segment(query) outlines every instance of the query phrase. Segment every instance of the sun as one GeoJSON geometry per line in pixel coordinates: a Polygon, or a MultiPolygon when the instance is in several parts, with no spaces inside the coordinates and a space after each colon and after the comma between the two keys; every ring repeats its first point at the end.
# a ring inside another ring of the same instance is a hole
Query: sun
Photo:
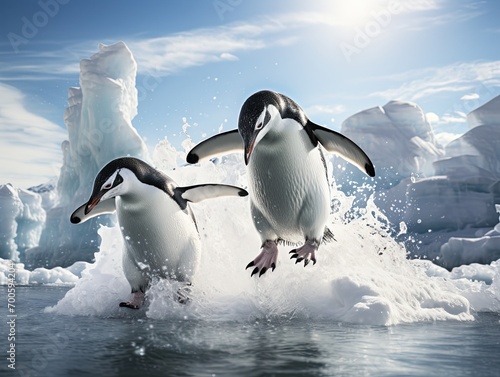
{"type": "Polygon", "coordinates": [[[333,16],[337,25],[348,27],[355,27],[362,26],[372,15],[376,11],[384,4],[379,0],[335,0],[331,2],[331,11],[333,12],[332,16],[333,16]]]}

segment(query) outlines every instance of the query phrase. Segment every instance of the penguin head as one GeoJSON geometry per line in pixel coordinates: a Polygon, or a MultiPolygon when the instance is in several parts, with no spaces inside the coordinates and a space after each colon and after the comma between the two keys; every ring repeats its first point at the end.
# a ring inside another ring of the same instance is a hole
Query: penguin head
{"type": "Polygon", "coordinates": [[[126,194],[133,190],[134,182],[138,180],[134,171],[140,172],[142,167],[145,163],[135,158],[129,157],[125,157],[116,159],[110,162],[100,170],[95,179],[92,193],[85,207],[85,213],[86,215],[91,212],[94,207],[101,201],[105,200],[126,194]]]}
{"type": "Polygon", "coordinates": [[[92,194],[85,208],[85,214],[87,215],[101,200],[105,200],[114,197],[119,196],[123,191],[122,185],[124,181],[120,168],[117,168],[111,175],[107,174],[103,174],[103,171],[99,172],[95,180],[92,194]]]}
{"type": "Polygon", "coordinates": [[[286,96],[269,90],[264,90],[254,94],[247,99],[242,106],[240,113],[238,126],[239,132],[243,139],[244,143],[244,152],[245,164],[248,165],[251,156],[255,148],[262,139],[267,135],[279,136],[274,131],[280,132],[278,126],[283,118],[291,118],[296,120],[303,125],[307,124],[307,119],[301,108],[292,100],[286,96]]]}

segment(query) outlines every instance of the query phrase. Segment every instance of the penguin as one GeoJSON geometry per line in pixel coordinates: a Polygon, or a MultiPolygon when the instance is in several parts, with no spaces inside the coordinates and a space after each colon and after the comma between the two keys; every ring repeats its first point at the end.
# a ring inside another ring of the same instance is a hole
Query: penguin
{"type": "MultiPolygon", "coordinates": [[[[133,157],[121,157],[113,160],[101,169],[95,179],[92,193],[88,201],[75,210],[70,217],[71,223],[78,224],[98,215],[116,212],[124,244],[124,250],[122,263],[124,273],[131,287],[132,297],[130,301],[122,302],[118,306],[138,309],[143,305],[146,291],[154,277],[170,279],[185,283],[187,290],[199,262],[201,243],[195,218],[189,203],[222,196],[236,196],[243,197],[249,195],[244,189],[234,186],[214,184],[204,184],[183,187],[176,184],[173,179],[141,160],[133,157]]],[[[178,292],[180,302],[185,302],[186,298],[184,292],[178,292]]]]}
{"type": "Polygon", "coordinates": [[[375,168],[366,153],[350,139],[337,132],[321,126],[309,120],[302,108],[294,101],[285,95],[269,90],[264,90],[253,94],[243,104],[239,114],[238,128],[213,136],[195,146],[188,154],[186,159],[188,163],[196,163],[200,160],[215,157],[224,153],[243,152],[249,181],[250,207],[254,225],[261,238],[261,250],[257,257],[247,265],[246,269],[253,267],[251,274],[261,276],[268,270],[276,268],[279,243],[301,245],[290,251],[291,259],[296,259],[296,263],[304,262],[305,267],[311,262],[316,263],[316,252],[322,242],[333,240],[333,234],[326,226],[330,209],[330,188],[324,151],[337,154],[353,164],[371,177],[375,176],[375,168]]]}

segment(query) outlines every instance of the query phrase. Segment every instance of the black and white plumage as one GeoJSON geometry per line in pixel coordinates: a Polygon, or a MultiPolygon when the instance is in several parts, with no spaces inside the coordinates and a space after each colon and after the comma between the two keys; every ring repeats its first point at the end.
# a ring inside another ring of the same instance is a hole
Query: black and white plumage
{"type": "Polygon", "coordinates": [[[315,253],[323,239],[332,238],[332,234],[326,227],[330,206],[330,190],[323,150],[340,155],[370,176],[375,176],[374,167],[367,155],[352,141],[339,133],[316,124],[309,120],[300,106],[287,96],[271,91],[266,90],[255,93],[246,100],[241,109],[239,118],[238,129],[216,135],[200,143],[191,150],[187,157],[187,163],[196,163],[201,159],[214,157],[224,153],[243,151],[248,173],[251,210],[254,224],[262,240],[262,251],[246,268],[253,267],[252,274],[263,275],[270,267],[273,271],[276,265],[278,251],[277,244],[281,241],[304,244],[290,252],[297,262],[304,261],[304,265],[316,261],[315,253]]]}
{"type": "Polygon", "coordinates": [[[198,266],[201,246],[195,219],[188,202],[198,202],[205,199],[223,196],[247,196],[247,191],[233,186],[214,184],[204,184],[186,187],[178,186],[171,178],[139,159],[130,157],[122,157],[109,162],[96,176],[92,193],[88,201],[73,212],[70,218],[71,223],[77,224],[104,213],[111,213],[116,211],[119,224],[124,241],[123,266],[124,273],[131,286],[133,297],[131,301],[119,305],[137,309],[142,305],[145,292],[153,277],[172,279],[189,284],[198,266]]]}

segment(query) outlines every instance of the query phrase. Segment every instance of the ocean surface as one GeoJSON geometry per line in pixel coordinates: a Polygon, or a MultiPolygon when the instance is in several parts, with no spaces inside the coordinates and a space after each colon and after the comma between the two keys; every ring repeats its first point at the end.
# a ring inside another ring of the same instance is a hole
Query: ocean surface
{"type": "MultiPolygon", "coordinates": [[[[43,311],[46,307],[55,305],[70,288],[59,286],[16,287],[16,350],[15,371],[8,368],[9,361],[3,356],[0,367],[0,375],[12,376],[266,376],[500,376],[500,315],[496,313],[476,313],[474,321],[432,321],[390,326],[359,325],[302,317],[275,315],[258,319],[251,317],[235,321],[191,319],[181,317],[154,319],[147,317],[144,309],[136,311],[124,308],[114,316],[92,316],[64,315],[43,311]]],[[[4,355],[8,354],[7,287],[2,287],[2,322],[0,342],[4,355]]]]}

